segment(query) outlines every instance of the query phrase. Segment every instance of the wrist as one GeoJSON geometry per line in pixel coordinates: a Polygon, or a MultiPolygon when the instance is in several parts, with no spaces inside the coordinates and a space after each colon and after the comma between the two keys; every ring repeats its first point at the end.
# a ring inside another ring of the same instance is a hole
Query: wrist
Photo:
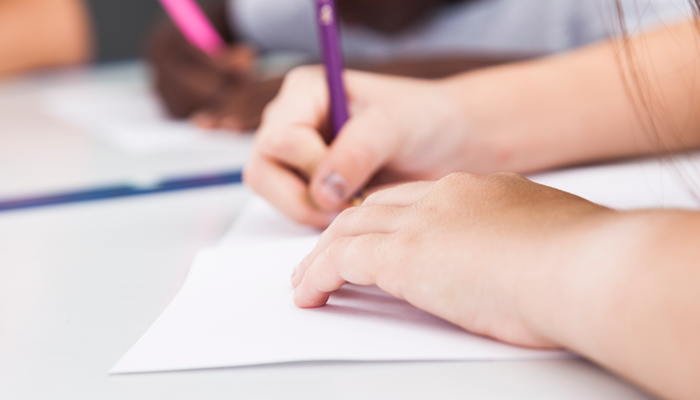
{"type": "Polygon", "coordinates": [[[459,170],[478,173],[513,172],[524,172],[513,162],[519,154],[527,151],[519,140],[519,133],[524,127],[523,120],[519,118],[518,101],[520,90],[512,90],[514,86],[521,83],[510,80],[512,66],[505,66],[460,75],[443,81],[445,95],[455,107],[454,129],[462,137],[460,150],[461,154],[459,170]]]}
{"type": "Polygon", "coordinates": [[[700,235],[700,216],[696,211],[656,211],[613,212],[592,218],[588,226],[558,245],[563,248],[524,282],[519,298],[524,318],[532,329],[552,342],[569,349],[657,393],[674,398],[697,398],[698,348],[696,344],[699,332],[697,291],[700,275],[696,267],[699,254],[696,244],[700,235]]]}
{"type": "MultiPolygon", "coordinates": [[[[464,96],[459,87],[456,82],[457,78],[447,78],[438,80],[424,81],[430,88],[432,101],[420,100],[420,109],[415,110],[417,116],[429,114],[431,123],[429,127],[423,130],[422,135],[426,143],[440,146],[441,160],[439,166],[440,171],[435,171],[431,179],[439,179],[453,172],[482,172],[472,168],[464,161],[483,157],[474,150],[484,147],[473,142],[480,140],[472,135],[472,127],[471,114],[464,109],[462,103],[464,96]]],[[[413,130],[416,127],[405,127],[413,130]]]]}
{"type": "Polygon", "coordinates": [[[590,212],[585,212],[566,222],[562,229],[552,230],[552,234],[542,240],[546,245],[533,250],[534,260],[526,264],[517,296],[522,318],[530,329],[550,343],[576,351],[580,350],[581,335],[585,336],[590,333],[591,320],[599,318],[594,312],[606,309],[605,303],[609,297],[618,267],[623,259],[635,252],[635,245],[628,239],[636,233],[628,221],[630,215],[591,204],[595,208],[590,212]]]}
{"type": "Polygon", "coordinates": [[[559,118],[552,112],[561,101],[558,90],[550,84],[552,72],[549,66],[550,61],[545,59],[510,64],[463,74],[445,80],[447,95],[457,106],[460,117],[459,123],[464,140],[462,170],[479,173],[514,172],[524,174],[564,164],[561,160],[562,142],[556,133],[564,131],[559,118]]]}
{"type": "Polygon", "coordinates": [[[653,301],[646,305],[641,304],[653,298],[652,292],[658,289],[663,276],[673,267],[673,255],[667,252],[669,245],[664,242],[682,243],[682,227],[689,219],[686,212],[656,211],[620,212],[602,208],[597,212],[573,224],[549,243],[541,264],[525,279],[524,290],[519,293],[524,317],[533,329],[554,343],[596,360],[606,365],[620,343],[619,333],[626,330],[620,327],[631,323],[625,320],[635,314],[629,307],[639,310],[651,310],[653,301]],[[645,296],[639,297],[639,287],[649,284],[645,296]],[[636,299],[637,304],[629,304],[636,299]]]}

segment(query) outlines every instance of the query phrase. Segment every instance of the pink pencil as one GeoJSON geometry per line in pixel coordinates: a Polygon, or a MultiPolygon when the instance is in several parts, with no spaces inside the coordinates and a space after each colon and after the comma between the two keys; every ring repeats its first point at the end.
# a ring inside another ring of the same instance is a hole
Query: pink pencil
{"type": "Polygon", "coordinates": [[[212,55],[224,49],[226,44],[206,16],[199,5],[193,0],[159,0],[162,5],[175,24],[180,30],[185,38],[194,46],[206,53],[212,55]]]}

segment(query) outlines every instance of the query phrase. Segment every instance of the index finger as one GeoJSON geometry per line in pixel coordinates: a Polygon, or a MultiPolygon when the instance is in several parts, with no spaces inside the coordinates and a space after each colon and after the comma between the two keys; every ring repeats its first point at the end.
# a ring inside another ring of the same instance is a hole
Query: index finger
{"type": "Polygon", "coordinates": [[[296,288],[294,294],[294,303],[301,308],[312,308],[324,306],[332,293],[340,288],[347,282],[366,286],[376,284],[388,293],[400,298],[400,290],[397,286],[396,281],[390,278],[393,267],[398,261],[392,252],[393,248],[394,234],[390,233],[371,233],[358,236],[344,237],[336,240],[320,254],[308,269],[301,282],[296,288]]]}
{"type": "Polygon", "coordinates": [[[305,181],[292,171],[283,166],[270,161],[258,154],[254,154],[249,163],[244,169],[244,181],[257,193],[266,199],[274,206],[286,215],[300,223],[314,226],[322,229],[327,227],[333,220],[335,214],[318,210],[311,205],[306,197],[307,189],[305,181]]]}
{"type": "Polygon", "coordinates": [[[324,123],[328,118],[327,113],[328,96],[324,84],[322,70],[318,68],[308,67],[294,71],[286,78],[276,99],[265,109],[261,126],[257,133],[253,156],[245,171],[246,180],[254,190],[265,198],[287,215],[299,222],[325,228],[332,222],[333,213],[320,211],[309,201],[307,183],[299,173],[310,175],[319,158],[326,150],[325,143],[321,136],[321,130],[324,123]]]}
{"type": "Polygon", "coordinates": [[[273,101],[269,103],[264,112],[260,132],[284,130],[291,126],[299,125],[316,130],[321,136],[327,127],[329,116],[329,98],[325,84],[323,71],[320,67],[312,66],[306,66],[297,68],[288,73],[283,82],[279,92],[273,101]]]}

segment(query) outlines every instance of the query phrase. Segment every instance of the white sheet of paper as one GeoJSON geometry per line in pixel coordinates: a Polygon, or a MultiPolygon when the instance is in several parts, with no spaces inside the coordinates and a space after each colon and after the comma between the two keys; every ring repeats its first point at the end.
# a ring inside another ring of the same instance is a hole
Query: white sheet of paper
{"type": "MultiPolygon", "coordinates": [[[[291,222],[261,199],[254,197],[231,229],[217,247],[202,251],[197,257],[182,289],[156,322],[113,368],[110,373],[132,373],[241,366],[288,362],[342,360],[382,361],[411,360],[516,360],[567,357],[568,353],[539,351],[517,348],[473,335],[387,295],[376,288],[347,285],[332,296],[328,306],[313,310],[299,310],[293,304],[289,276],[293,267],[313,248],[319,233],[291,222]]],[[[533,176],[533,180],[564,189],[614,208],[672,207],[697,208],[698,204],[679,180],[675,168],[653,160],[574,169],[533,176]]],[[[697,172],[695,164],[683,160],[680,170],[692,173],[697,172]]]]}
{"type": "Polygon", "coordinates": [[[185,121],[176,121],[168,118],[161,104],[145,82],[92,82],[48,89],[44,91],[43,98],[46,110],[55,117],[82,127],[102,140],[128,153],[138,155],[164,153],[176,151],[213,148],[227,144],[235,144],[241,146],[246,150],[250,148],[252,137],[247,135],[200,129],[185,121]]]}
{"type": "MultiPolygon", "coordinates": [[[[318,235],[302,235],[297,238],[281,238],[270,223],[272,239],[250,237],[234,244],[200,252],[182,289],[158,320],[138,342],[112,369],[110,373],[132,373],[240,366],[305,361],[457,360],[514,360],[563,357],[568,355],[561,352],[543,352],[513,347],[473,335],[390,296],[375,287],[364,287],[348,285],[333,295],[327,306],[312,310],[301,310],[293,305],[290,275],[293,268],[315,245],[318,235]]],[[[255,198],[243,216],[270,222],[277,217],[260,198],[255,198]]],[[[280,226],[289,222],[281,220],[280,226]]]]}
{"type": "Polygon", "coordinates": [[[621,210],[652,208],[674,208],[697,209],[700,205],[691,188],[696,185],[695,192],[700,194],[700,152],[669,160],[651,158],[637,161],[623,162],[615,164],[583,167],[531,176],[534,181],[572,193],[599,204],[621,210]]]}

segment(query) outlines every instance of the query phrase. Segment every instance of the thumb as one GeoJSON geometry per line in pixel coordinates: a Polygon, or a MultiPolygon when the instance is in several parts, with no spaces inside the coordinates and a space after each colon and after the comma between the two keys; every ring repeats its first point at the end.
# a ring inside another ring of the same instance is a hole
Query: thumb
{"type": "Polygon", "coordinates": [[[396,124],[392,124],[380,110],[371,109],[354,116],[347,122],[323,159],[319,164],[311,180],[310,193],[317,205],[326,210],[336,210],[342,208],[356,192],[360,191],[375,174],[379,170],[396,154],[400,142],[396,124]]]}

